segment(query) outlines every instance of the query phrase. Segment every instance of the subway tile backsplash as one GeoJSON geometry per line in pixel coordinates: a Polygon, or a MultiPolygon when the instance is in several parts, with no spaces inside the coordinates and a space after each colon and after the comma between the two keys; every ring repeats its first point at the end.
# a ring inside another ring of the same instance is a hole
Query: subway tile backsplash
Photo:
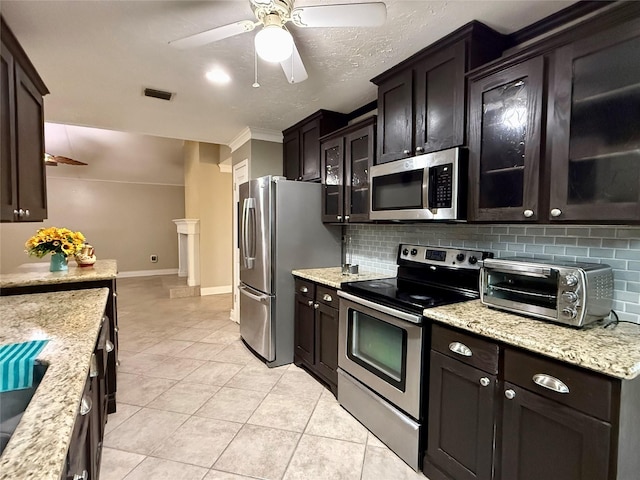
{"type": "Polygon", "coordinates": [[[614,309],[621,319],[640,323],[640,226],[551,226],[493,225],[461,225],[439,224],[411,225],[360,225],[348,225],[345,232],[352,238],[352,261],[365,269],[393,276],[396,272],[396,260],[398,244],[403,243],[475,249],[490,251],[497,257],[521,256],[540,259],[593,262],[609,264],[613,269],[614,279],[614,309]]]}

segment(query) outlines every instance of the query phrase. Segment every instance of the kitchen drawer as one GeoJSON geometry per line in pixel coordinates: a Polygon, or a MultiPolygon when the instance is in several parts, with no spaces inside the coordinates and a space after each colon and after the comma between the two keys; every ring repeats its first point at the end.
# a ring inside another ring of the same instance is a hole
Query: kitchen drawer
{"type": "Polygon", "coordinates": [[[336,290],[319,285],[317,286],[316,301],[322,303],[333,308],[338,309],[339,307],[338,295],[336,290]]]}
{"type": "Polygon", "coordinates": [[[432,329],[432,349],[443,354],[491,374],[497,374],[498,370],[499,352],[499,348],[497,344],[477,337],[460,332],[456,330],[433,324],[432,329]]]}
{"type": "Polygon", "coordinates": [[[313,282],[297,278],[295,280],[295,289],[296,293],[314,300],[315,292],[315,285],[313,282]]]}
{"type": "Polygon", "coordinates": [[[506,348],[504,362],[504,380],[598,418],[607,421],[611,421],[611,404],[615,380],[599,374],[514,349],[506,348]],[[557,379],[569,389],[564,393],[555,390],[560,389],[557,379]],[[534,378],[539,382],[546,382],[547,387],[539,385],[534,378]]]}

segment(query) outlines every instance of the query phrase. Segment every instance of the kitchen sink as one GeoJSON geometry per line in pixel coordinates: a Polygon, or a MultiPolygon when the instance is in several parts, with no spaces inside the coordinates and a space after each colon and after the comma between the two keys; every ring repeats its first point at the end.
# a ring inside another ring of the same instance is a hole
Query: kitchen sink
{"type": "Polygon", "coordinates": [[[47,365],[39,365],[34,365],[33,380],[33,385],[29,388],[0,393],[0,454],[3,452],[13,433],[16,429],[21,419],[23,414],[32,398],[46,371],[47,365]]]}

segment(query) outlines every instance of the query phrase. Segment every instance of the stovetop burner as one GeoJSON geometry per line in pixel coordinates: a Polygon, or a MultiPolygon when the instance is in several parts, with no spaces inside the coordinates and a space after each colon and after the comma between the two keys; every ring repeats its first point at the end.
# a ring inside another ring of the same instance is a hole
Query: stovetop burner
{"type": "Polygon", "coordinates": [[[351,282],[342,285],[342,289],[353,294],[369,300],[413,313],[422,313],[423,309],[479,298],[479,273],[482,259],[493,255],[483,252],[400,244],[398,254],[398,273],[396,278],[351,282]]]}

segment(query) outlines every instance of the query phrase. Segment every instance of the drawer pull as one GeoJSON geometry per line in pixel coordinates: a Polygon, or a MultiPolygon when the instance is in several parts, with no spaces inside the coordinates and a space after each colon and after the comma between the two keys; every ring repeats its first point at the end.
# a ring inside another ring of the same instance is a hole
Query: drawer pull
{"type": "Polygon", "coordinates": [[[319,307],[319,303],[314,303],[313,306],[314,309],[318,309],[319,307]]]}
{"type": "Polygon", "coordinates": [[[482,377],[479,381],[480,385],[484,387],[487,387],[490,383],[490,379],[486,377],[482,377]]]}
{"type": "Polygon", "coordinates": [[[535,374],[532,378],[533,382],[542,387],[562,394],[566,394],[570,393],[568,386],[560,380],[552,376],[545,374],[535,374]]]}
{"type": "Polygon", "coordinates": [[[300,288],[300,292],[303,293],[308,293],[308,288],[305,286],[303,286],[300,288]]]}
{"type": "Polygon", "coordinates": [[[73,478],[73,480],[88,480],[88,472],[87,470],[83,470],[82,474],[75,474],[73,478]]]}
{"type": "Polygon", "coordinates": [[[91,378],[93,378],[97,377],[99,373],[95,354],[92,354],[90,362],[90,367],[89,374],[91,378]]]}
{"type": "Polygon", "coordinates": [[[458,342],[453,342],[449,344],[449,349],[453,352],[466,357],[471,357],[472,353],[471,349],[462,343],[458,342]]]}
{"type": "Polygon", "coordinates": [[[314,303],[313,300],[310,300],[307,302],[309,307],[313,307],[314,303]]]}
{"type": "Polygon", "coordinates": [[[331,302],[333,301],[332,296],[328,294],[324,294],[323,296],[323,300],[327,302],[331,302]]]}
{"type": "Polygon", "coordinates": [[[516,395],[515,391],[511,389],[509,389],[504,392],[505,397],[510,400],[514,398],[516,395]]]}
{"type": "Polygon", "coordinates": [[[109,340],[107,340],[105,346],[106,351],[108,352],[112,352],[114,349],[115,348],[113,342],[112,342],[109,340]]]}
{"type": "Polygon", "coordinates": [[[85,416],[86,415],[91,411],[92,407],[92,401],[90,397],[84,396],[83,397],[81,401],[80,412],[81,416],[85,416]]]}

